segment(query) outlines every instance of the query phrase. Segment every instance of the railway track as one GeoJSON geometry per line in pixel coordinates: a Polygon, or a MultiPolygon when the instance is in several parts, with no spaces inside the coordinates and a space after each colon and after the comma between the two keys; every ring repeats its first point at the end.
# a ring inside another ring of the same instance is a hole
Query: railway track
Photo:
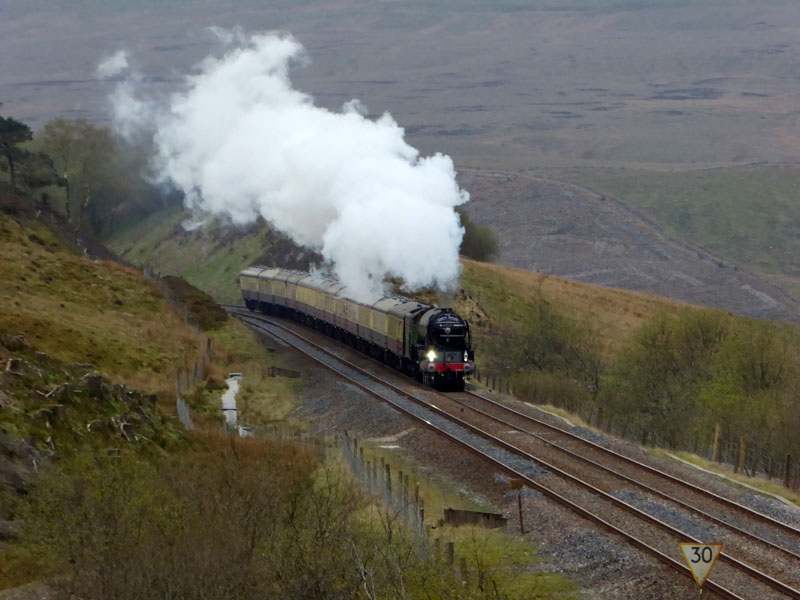
{"type": "MultiPolygon", "coordinates": [[[[621,498],[610,481],[622,482],[679,507],[673,510],[691,511],[694,516],[727,529],[734,537],[736,554],[723,553],[713,579],[706,582],[705,588],[723,598],[800,598],[797,588],[798,555],[787,539],[776,541],[736,527],[729,516],[719,517],[670,495],[665,491],[621,472],[619,464],[615,467],[607,463],[613,460],[674,485],[697,487],[672,476],[477,394],[467,393],[446,395],[406,383],[401,387],[341,357],[274,319],[252,314],[242,307],[223,305],[245,323],[300,350],[369,394],[390,404],[396,409],[428,427],[554,501],[624,539],[691,580],[691,574],[680,556],[678,542],[700,543],[699,539],[621,498]],[[545,432],[574,444],[585,445],[594,456],[586,458],[554,440],[543,437],[545,432]],[[759,551],[745,552],[747,543],[757,544],[768,560],[757,560],[759,551]],[[766,567],[787,562],[794,563],[794,568],[771,570],[766,567]],[[589,465],[591,473],[580,472],[589,465]],[[551,455],[543,457],[544,447],[551,455]],[[554,454],[560,455],[559,460],[552,460],[554,454]],[[718,584],[723,579],[728,587],[718,584]]],[[[770,518],[726,499],[714,499],[731,510],[750,511],[763,528],[770,518]]],[[[782,536],[794,536],[800,532],[783,523],[782,536]]],[[[696,493],[703,497],[719,497],[704,490],[696,493]]]]}
{"type": "Polygon", "coordinates": [[[710,529],[702,522],[710,522],[728,534],[706,533],[704,537],[725,542],[725,553],[721,555],[721,561],[739,567],[788,597],[798,597],[797,588],[800,584],[800,557],[796,550],[800,542],[800,532],[790,526],[628,457],[479,395],[468,392],[462,394],[449,394],[446,402],[465,406],[476,415],[506,429],[506,433],[524,434],[516,446],[529,450],[540,464],[566,478],[574,477],[608,494],[623,496],[628,503],[641,507],[649,513],[656,512],[665,514],[664,520],[686,521],[678,511],[686,511],[699,518],[697,524],[688,524],[694,529],[710,529]],[[583,447],[579,453],[550,437],[537,433],[519,421],[535,423],[550,432],[555,432],[566,441],[583,447]],[[495,409],[513,415],[514,419],[502,418],[462,402],[465,395],[487,403],[495,409]],[[731,510],[725,518],[713,514],[720,507],[700,508],[700,503],[692,504],[682,498],[697,491],[696,497],[731,510]],[[743,528],[735,522],[743,518],[761,529],[761,536],[743,528]],[[659,487],[660,480],[668,485],[659,487]]]}
{"type": "Polygon", "coordinates": [[[534,439],[562,453],[648,490],[655,495],[675,502],[702,517],[752,540],[763,544],[795,560],[800,560],[800,529],[769,516],[623,454],[487,397],[470,391],[455,396],[473,411],[483,414],[529,435],[534,439]],[[722,518],[697,507],[700,498],[712,503],[718,512],[720,508],[730,517],[722,518]],[[644,482],[629,477],[615,469],[615,465],[631,467],[639,471],[644,482]],[[675,498],[675,489],[694,498],[694,504],[675,498]],[[734,518],[748,522],[752,530],[745,530],[732,522],[734,518]],[[580,446],[583,451],[578,453],[568,447],[580,446]],[[761,527],[762,533],[752,533],[761,527]],[[671,491],[660,491],[670,487],[671,491]]]}

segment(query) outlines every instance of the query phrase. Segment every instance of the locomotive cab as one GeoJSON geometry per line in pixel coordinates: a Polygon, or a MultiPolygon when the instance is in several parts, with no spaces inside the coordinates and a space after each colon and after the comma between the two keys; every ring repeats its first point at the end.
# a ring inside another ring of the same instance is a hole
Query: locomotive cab
{"type": "Polygon", "coordinates": [[[424,341],[417,349],[422,382],[431,385],[441,385],[463,389],[465,376],[474,371],[474,353],[471,348],[470,330],[468,324],[450,308],[436,308],[429,311],[420,319],[419,326],[420,340],[424,341]]]}

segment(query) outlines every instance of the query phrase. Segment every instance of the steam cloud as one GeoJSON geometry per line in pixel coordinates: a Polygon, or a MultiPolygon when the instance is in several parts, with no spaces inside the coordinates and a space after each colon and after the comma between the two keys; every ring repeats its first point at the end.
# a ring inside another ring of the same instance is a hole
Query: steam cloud
{"type": "Polygon", "coordinates": [[[127,70],[129,66],[126,51],[121,50],[107,58],[100,63],[95,71],[99,78],[106,78],[115,76],[127,70]]]}
{"type": "Polygon", "coordinates": [[[248,223],[259,215],[300,244],[318,249],[341,281],[359,295],[381,291],[384,275],[403,277],[407,290],[433,285],[443,290],[453,289],[460,273],[459,248],[464,233],[454,207],[468,200],[468,194],[457,187],[452,159],[439,153],[425,158],[404,141],[404,132],[387,112],[375,121],[365,117],[365,108],[353,99],[336,112],[315,106],[311,97],[293,88],[289,76],[289,66],[304,58],[303,47],[289,35],[273,34],[245,36],[224,32],[230,44],[223,57],[209,57],[200,64],[198,73],[187,76],[185,89],[170,96],[167,109],[159,111],[134,96],[134,86],[124,81],[113,95],[116,117],[122,131],[129,133],[148,120],[155,125],[155,165],[160,180],[171,182],[185,192],[187,206],[199,212],[229,216],[236,224],[248,223]]]}

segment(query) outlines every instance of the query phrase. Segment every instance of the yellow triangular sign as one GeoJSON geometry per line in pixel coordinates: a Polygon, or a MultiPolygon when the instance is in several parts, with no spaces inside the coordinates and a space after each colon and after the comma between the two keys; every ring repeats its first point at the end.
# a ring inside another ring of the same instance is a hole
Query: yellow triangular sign
{"type": "Polygon", "coordinates": [[[681,549],[687,561],[689,567],[698,586],[703,586],[722,550],[722,544],[704,544],[680,543],[681,549]]]}

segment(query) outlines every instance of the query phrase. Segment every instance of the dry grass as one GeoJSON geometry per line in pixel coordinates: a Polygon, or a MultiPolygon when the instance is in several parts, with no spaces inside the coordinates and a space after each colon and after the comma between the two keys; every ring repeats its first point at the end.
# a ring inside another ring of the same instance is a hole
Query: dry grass
{"type": "MultiPolygon", "coordinates": [[[[752,477],[736,473],[726,466],[709,460],[698,455],[683,451],[676,451],[671,454],[703,469],[716,473],[732,481],[741,483],[771,495],[779,496],[800,507],[800,494],[782,485],[780,479],[768,480],[762,477],[752,477]]],[[[670,453],[658,448],[649,448],[649,452],[660,457],[675,460],[670,453]]]]}
{"type": "MultiPolygon", "coordinates": [[[[481,263],[463,258],[462,285],[467,293],[490,318],[507,324],[524,320],[526,309],[541,291],[543,297],[557,306],[576,319],[587,322],[593,326],[607,343],[607,350],[613,353],[624,345],[636,329],[649,319],[659,314],[677,314],[693,306],[646,293],[604,287],[495,264],[481,263]]],[[[464,305],[464,312],[468,315],[475,310],[464,305]]],[[[457,309],[462,309],[457,301],[457,309]]]]}
{"type": "Polygon", "coordinates": [[[194,362],[203,341],[201,336],[185,325],[154,288],[135,270],[112,262],[91,260],[64,247],[47,227],[35,222],[22,224],[4,214],[0,219],[0,320],[3,330],[14,333],[24,333],[31,344],[57,359],[67,362],[91,363],[97,368],[136,388],[158,392],[171,387],[172,375],[177,367],[194,362]]]}

